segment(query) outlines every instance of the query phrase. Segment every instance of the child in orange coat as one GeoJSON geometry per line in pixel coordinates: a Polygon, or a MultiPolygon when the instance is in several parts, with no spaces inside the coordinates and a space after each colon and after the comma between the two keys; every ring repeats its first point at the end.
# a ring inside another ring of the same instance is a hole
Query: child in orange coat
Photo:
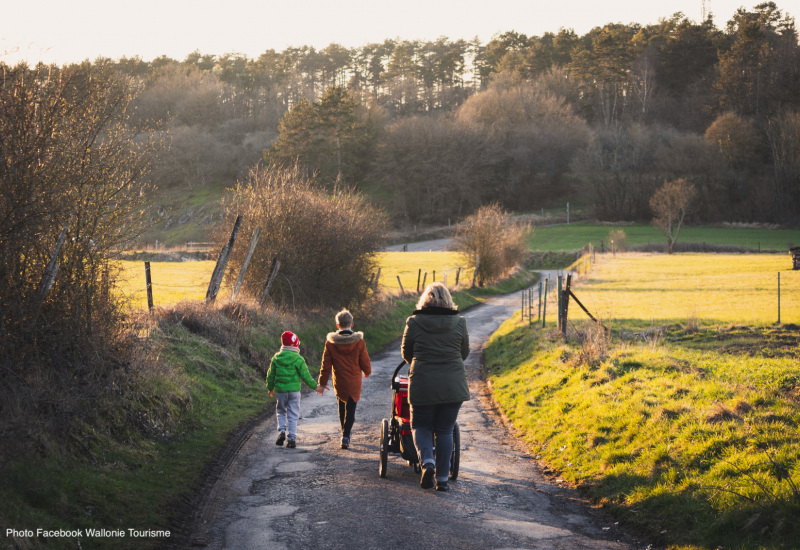
{"type": "Polygon", "coordinates": [[[332,374],[333,387],[338,403],[338,410],[342,434],[341,449],[349,449],[351,431],[354,423],[356,407],[361,395],[362,382],[361,375],[367,378],[371,373],[371,363],[367,351],[363,332],[353,332],[353,316],[346,308],[335,316],[337,331],[327,335],[318,382],[317,393],[322,395],[332,374]]]}

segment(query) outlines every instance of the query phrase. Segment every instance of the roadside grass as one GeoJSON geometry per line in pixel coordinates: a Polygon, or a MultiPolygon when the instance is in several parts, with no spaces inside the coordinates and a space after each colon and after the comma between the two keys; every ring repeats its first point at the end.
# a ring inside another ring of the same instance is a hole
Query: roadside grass
{"type": "Polygon", "coordinates": [[[800,514],[800,437],[796,429],[800,422],[800,378],[797,367],[800,356],[800,338],[796,327],[708,329],[690,334],[675,326],[659,340],[647,342],[607,342],[600,352],[587,350],[591,328],[582,326],[565,340],[554,333],[531,327],[514,318],[499,328],[486,349],[486,372],[499,405],[533,450],[560,477],[578,486],[588,497],[612,510],[623,524],[641,533],[648,543],[675,548],[795,548],[800,532],[796,519],[800,514]]]}
{"type": "MultiPolygon", "coordinates": [[[[800,272],[791,270],[791,259],[788,255],[754,254],[679,254],[667,255],[627,253],[598,255],[590,273],[573,282],[574,293],[593,315],[612,325],[623,323],[630,329],[669,324],[691,324],[693,319],[701,325],[737,324],[764,325],[778,322],[778,273],[780,273],[780,319],[782,323],[800,324],[800,272]]],[[[570,306],[570,318],[585,319],[584,313],[574,306],[570,306]]]]}
{"type": "MultiPolygon", "coordinates": [[[[603,224],[588,222],[574,222],[576,223],[548,226],[537,226],[528,236],[528,245],[532,250],[547,251],[578,250],[590,243],[599,251],[602,245],[609,250],[609,234],[615,230],[625,231],[627,245],[633,246],[665,244],[665,238],[656,227],[648,224],[603,224]]],[[[787,251],[791,247],[800,246],[800,230],[720,227],[691,227],[683,226],[678,244],[689,243],[704,243],[722,246],[737,247],[754,251],[765,250],[787,251]]]]}

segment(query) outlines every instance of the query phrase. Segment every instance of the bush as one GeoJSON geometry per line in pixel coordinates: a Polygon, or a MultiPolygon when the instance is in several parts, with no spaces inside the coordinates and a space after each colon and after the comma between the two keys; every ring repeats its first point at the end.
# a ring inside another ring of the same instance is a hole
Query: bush
{"type": "Polygon", "coordinates": [[[144,177],[154,149],[144,142],[137,144],[137,136],[126,126],[130,93],[126,86],[103,69],[86,64],[62,69],[40,65],[30,70],[24,63],[12,68],[0,63],[4,77],[0,83],[0,231],[0,379],[0,438],[7,435],[10,441],[43,441],[54,436],[66,441],[82,419],[95,414],[96,400],[110,389],[134,347],[125,330],[124,315],[112,292],[116,275],[106,260],[138,234],[141,213],[148,193],[144,177]],[[63,231],[63,244],[55,258],[56,274],[49,287],[43,283],[54,248],[63,231]]]}
{"type": "MultiPolygon", "coordinates": [[[[244,183],[239,183],[222,202],[223,218],[232,222],[238,213],[243,217],[237,244],[232,251],[228,276],[231,281],[237,276],[247,251],[250,238],[257,226],[261,228],[260,238],[244,282],[243,291],[258,298],[266,283],[273,257],[280,261],[280,269],[270,293],[271,300],[286,306],[310,308],[352,306],[364,300],[368,292],[369,280],[376,269],[375,254],[382,249],[385,238],[385,222],[380,212],[370,206],[360,194],[339,188],[329,192],[316,186],[314,180],[298,164],[288,167],[253,168],[244,183]]],[[[215,236],[220,245],[228,241],[230,226],[226,224],[215,236]]]]}
{"type": "Polygon", "coordinates": [[[524,259],[526,248],[523,238],[528,227],[513,222],[510,214],[504,212],[496,203],[482,207],[474,214],[463,221],[456,235],[453,249],[465,255],[468,262],[473,266],[478,259],[477,280],[480,286],[496,280],[507,273],[524,259]]]}

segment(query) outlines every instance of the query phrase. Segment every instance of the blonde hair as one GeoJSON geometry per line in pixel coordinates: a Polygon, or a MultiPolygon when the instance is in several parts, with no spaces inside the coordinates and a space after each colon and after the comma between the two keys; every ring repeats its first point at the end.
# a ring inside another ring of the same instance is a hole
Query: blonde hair
{"type": "Polygon", "coordinates": [[[456,310],[458,308],[454,303],[447,287],[443,283],[435,282],[427,285],[417,302],[416,309],[419,310],[429,307],[438,307],[456,310]]]}
{"type": "Polygon", "coordinates": [[[353,323],[353,316],[347,309],[343,309],[335,315],[336,324],[343,328],[351,327],[353,323]]]}

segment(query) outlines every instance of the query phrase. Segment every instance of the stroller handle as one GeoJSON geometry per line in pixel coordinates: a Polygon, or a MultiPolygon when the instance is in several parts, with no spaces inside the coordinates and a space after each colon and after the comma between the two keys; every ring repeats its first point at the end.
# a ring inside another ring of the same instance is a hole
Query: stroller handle
{"type": "Polygon", "coordinates": [[[400,388],[400,384],[396,380],[397,376],[399,372],[407,363],[403,360],[394,371],[391,378],[391,387],[396,390],[400,388]]]}

